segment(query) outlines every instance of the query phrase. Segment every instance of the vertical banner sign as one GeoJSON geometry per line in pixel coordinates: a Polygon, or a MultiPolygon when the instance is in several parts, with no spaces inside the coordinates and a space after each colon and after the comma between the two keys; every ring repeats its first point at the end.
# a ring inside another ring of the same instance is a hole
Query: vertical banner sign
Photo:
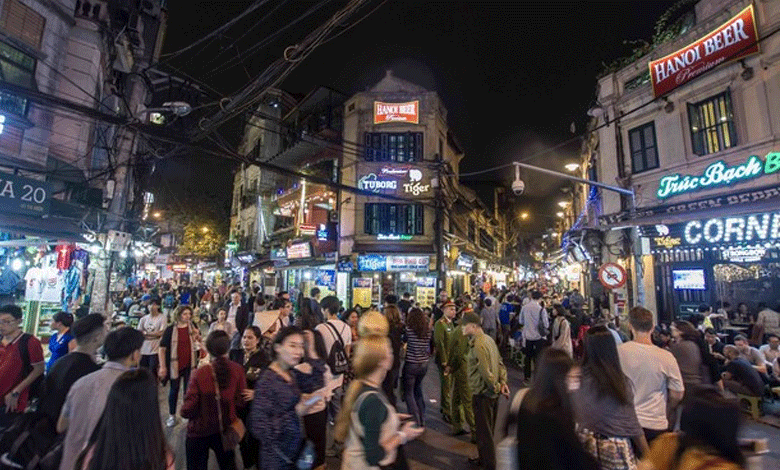
{"type": "Polygon", "coordinates": [[[354,305],[359,305],[364,308],[370,307],[372,302],[372,278],[353,278],[353,294],[352,299],[354,305]]]}
{"type": "Polygon", "coordinates": [[[413,102],[396,103],[374,102],[374,124],[390,123],[397,122],[419,124],[419,101],[411,101],[413,102]]]}
{"type": "Polygon", "coordinates": [[[711,33],[695,42],[665,57],[649,62],[649,69],[655,97],[659,97],[684,84],[723,63],[737,60],[759,52],[758,36],[753,5],[750,5],[711,33]]]}

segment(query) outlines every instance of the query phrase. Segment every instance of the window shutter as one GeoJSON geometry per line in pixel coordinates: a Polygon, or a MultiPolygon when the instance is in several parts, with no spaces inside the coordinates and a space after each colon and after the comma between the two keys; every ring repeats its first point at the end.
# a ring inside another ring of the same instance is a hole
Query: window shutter
{"type": "Polygon", "coordinates": [[[372,161],[373,159],[372,153],[373,153],[372,149],[371,140],[371,133],[365,133],[364,136],[364,157],[366,161],[372,161]]]}
{"type": "Polygon", "coordinates": [[[45,24],[45,18],[17,0],[5,0],[2,11],[0,14],[0,24],[5,31],[11,35],[16,37],[36,48],[40,49],[41,40],[45,24]]]}
{"type": "Polygon", "coordinates": [[[689,125],[691,133],[692,150],[695,155],[705,155],[704,145],[702,125],[700,119],[698,109],[695,105],[688,103],[687,108],[689,120],[689,125]]]}

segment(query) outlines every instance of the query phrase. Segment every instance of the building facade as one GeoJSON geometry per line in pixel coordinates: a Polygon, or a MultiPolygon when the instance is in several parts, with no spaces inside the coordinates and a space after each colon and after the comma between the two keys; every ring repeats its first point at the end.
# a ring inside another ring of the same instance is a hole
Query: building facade
{"type": "Polygon", "coordinates": [[[676,38],[664,43],[639,60],[598,80],[598,104],[591,113],[599,120],[596,155],[598,180],[635,189],[635,200],[603,191],[600,224],[604,231],[603,260],[621,263],[631,275],[625,287],[611,292],[615,299],[654,307],[663,322],[693,312],[702,302],[715,306],[720,300],[735,305],[744,301],[753,312],[761,301],[775,305],[780,284],[780,189],[780,75],[780,38],[771,35],[780,25],[780,3],[701,0],[680,19],[684,22],[676,38]]]}

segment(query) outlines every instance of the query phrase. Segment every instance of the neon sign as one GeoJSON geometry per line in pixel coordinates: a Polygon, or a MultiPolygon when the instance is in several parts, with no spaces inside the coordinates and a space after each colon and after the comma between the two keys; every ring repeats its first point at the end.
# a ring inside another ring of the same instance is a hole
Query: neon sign
{"type": "Polygon", "coordinates": [[[709,165],[701,175],[685,175],[677,174],[665,176],[660,180],[657,196],[662,199],[685,193],[721,186],[728,186],[743,181],[775,173],[780,170],[780,152],[770,152],[765,156],[765,161],[755,155],[750,156],[745,163],[730,167],[722,161],[715,162],[709,165]]]}
{"type": "Polygon", "coordinates": [[[686,224],[683,232],[686,243],[693,245],[701,243],[713,244],[718,243],[731,243],[774,240],[780,239],[780,213],[753,215],[742,217],[715,218],[704,221],[691,221],[686,224]]]}
{"type": "Polygon", "coordinates": [[[381,191],[393,191],[397,190],[398,184],[398,180],[379,179],[375,173],[371,173],[360,178],[358,182],[358,188],[362,190],[372,191],[377,193],[381,191]]]}

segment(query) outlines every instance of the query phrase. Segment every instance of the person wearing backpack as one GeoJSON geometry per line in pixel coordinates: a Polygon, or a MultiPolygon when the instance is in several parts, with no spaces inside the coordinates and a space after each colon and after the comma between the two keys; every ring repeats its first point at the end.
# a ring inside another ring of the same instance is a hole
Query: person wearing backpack
{"type": "Polygon", "coordinates": [[[524,352],[525,356],[524,365],[524,377],[525,381],[530,381],[531,375],[531,363],[537,364],[536,357],[546,345],[549,334],[550,323],[548,314],[546,310],[540,303],[542,295],[538,290],[534,290],[531,294],[531,300],[522,307],[519,320],[523,326],[522,333],[524,344],[524,352]]]}
{"type": "Polygon", "coordinates": [[[35,387],[30,386],[40,382],[44,371],[45,365],[41,343],[37,338],[22,331],[21,322],[23,315],[21,308],[15,305],[0,306],[0,334],[3,338],[0,342],[0,394],[3,398],[2,407],[0,411],[0,430],[7,428],[17,415],[25,410],[28,400],[35,387]]]}
{"type": "Polygon", "coordinates": [[[321,304],[324,313],[328,315],[327,321],[319,324],[314,329],[321,334],[325,344],[326,362],[333,376],[335,389],[333,397],[330,402],[328,414],[332,422],[338,414],[343,396],[343,378],[349,364],[348,359],[352,344],[352,336],[350,326],[338,318],[340,302],[336,296],[328,296],[322,299],[321,304]]]}

